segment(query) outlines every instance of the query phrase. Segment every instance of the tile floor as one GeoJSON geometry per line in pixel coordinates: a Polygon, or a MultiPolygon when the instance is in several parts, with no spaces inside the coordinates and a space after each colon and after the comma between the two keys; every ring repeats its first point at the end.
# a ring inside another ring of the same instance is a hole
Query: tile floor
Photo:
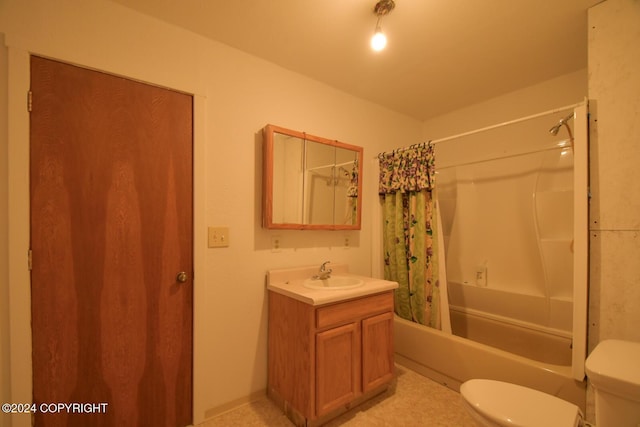
{"type": "MultiPolygon", "coordinates": [[[[395,387],[329,422],[326,426],[331,427],[343,426],[356,427],[375,427],[379,426],[398,427],[426,426],[431,427],[475,427],[476,425],[462,406],[459,394],[402,366],[396,366],[397,382],[395,387]]],[[[247,404],[209,420],[197,427],[224,427],[228,426],[259,427],[289,427],[294,426],[275,405],[266,398],[247,404]]]]}

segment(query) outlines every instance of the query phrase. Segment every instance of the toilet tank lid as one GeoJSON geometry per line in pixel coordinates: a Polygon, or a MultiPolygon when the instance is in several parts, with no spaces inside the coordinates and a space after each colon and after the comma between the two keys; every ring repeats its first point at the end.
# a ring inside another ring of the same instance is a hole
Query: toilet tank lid
{"type": "Polygon", "coordinates": [[[606,389],[623,395],[640,396],[640,343],[620,340],[611,339],[601,341],[591,353],[588,357],[585,364],[585,368],[588,377],[594,386],[606,389]]]}

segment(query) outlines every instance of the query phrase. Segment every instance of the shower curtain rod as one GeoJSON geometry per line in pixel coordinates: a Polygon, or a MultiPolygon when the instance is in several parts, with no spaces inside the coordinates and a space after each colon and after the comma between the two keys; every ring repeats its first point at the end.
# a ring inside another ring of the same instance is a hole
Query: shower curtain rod
{"type": "MultiPolygon", "coordinates": [[[[423,144],[429,143],[436,144],[486,131],[501,127],[533,119],[544,116],[561,112],[570,109],[575,109],[576,107],[584,105],[587,101],[586,100],[581,102],[549,110],[542,112],[493,125],[458,134],[432,140],[422,143],[423,144]]],[[[413,145],[392,150],[396,152],[404,151],[420,144],[413,144],[413,145]]]]}
{"type": "Polygon", "coordinates": [[[306,169],[306,171],[314,171],[318,169],[321,169],[331,167],[340,167],[348,165],[353,165],[354,163],[354,161],[346,161],[348,162],[344,162],[337,164],[329,164],[321,166],[318,166],[311,168],[306,169]]]}
{"type": "Polygon", "coordinates": [[[462,133],[442,138],[436,139],[429,141],[433,144],[435,144],[470,135],[474,134],[517,123],[552,114],[558,113],[569,109],[573,109],[579,106],[584,105],[585,101],[569,105],[523,117],[497,124],[462,133]]]}

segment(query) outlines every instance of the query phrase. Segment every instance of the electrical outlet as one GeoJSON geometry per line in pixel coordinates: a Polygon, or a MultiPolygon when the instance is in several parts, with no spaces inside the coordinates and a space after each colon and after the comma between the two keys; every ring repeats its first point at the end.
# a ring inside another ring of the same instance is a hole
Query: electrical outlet
{"type": "Polygon", "coordinates": [[[281,238],[278,236],[274,236],[271,240],[271,251],[274,252],[281,252],[281,238]]]}
{"type": "Polygon", "coordinates": [[[229,227],[208,227],[208,248],[221,247],[229,247],[229,227]]]}
{"type": "Polygon", "coordinates": [[[344,240],[344,248],[349,248],[350,246],[350,241],[349,237],[345,237],[344,240]]]}

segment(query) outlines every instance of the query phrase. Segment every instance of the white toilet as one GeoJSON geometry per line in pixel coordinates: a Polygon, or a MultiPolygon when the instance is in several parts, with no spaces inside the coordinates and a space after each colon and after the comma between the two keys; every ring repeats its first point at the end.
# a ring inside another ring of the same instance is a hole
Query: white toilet
{"type": "Polygon", "coordinates": [[[585,365],[586,372],[595,394],[595,426],[600,427],[607,427],[611,426],[622,427],[631,426],[635,427],[640,426],[640,343],[617,340],[606,340],[599,343],[587,359],[585,365]]]}
{"type": "MultiPolygon", "coordinates": [[[[567,427],[584,426],[583,415],[576,405],[542,392],[510,383],[484,379],[474,379],[461,384],[460,391],[464,405],[476,422],[482,426],[526,427],[530,426],[567,427]]],[[[595,399],[596,427],[640,427],[640,343],[612,340],[606,340],[599,343],[587,359],[585,366],[588,378],[594,390],[595,399]]]]}

